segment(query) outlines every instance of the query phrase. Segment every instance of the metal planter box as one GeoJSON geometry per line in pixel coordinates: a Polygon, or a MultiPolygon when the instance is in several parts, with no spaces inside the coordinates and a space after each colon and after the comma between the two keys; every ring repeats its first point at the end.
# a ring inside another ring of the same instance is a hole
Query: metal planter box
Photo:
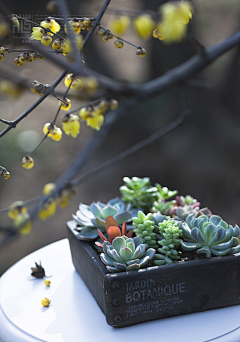
{"type": "Polygon", "coordinates": [[[240,253],[233,256],[217,257],[209,259],[201,259],[161,266],[150,267],[138,271],[115,273],[107,273],[106,267],[101,261],[96,251],[90,243],[81,241],[77,238],[76,225],[75,221],[70,221],[67,223],[68,229],[68,234],[72,256],[73,263],[76,269],[88,287],[106,317],[107,323],[114,327],[122,327],[152,320],[179,315],[240,304],[240,253]]]}

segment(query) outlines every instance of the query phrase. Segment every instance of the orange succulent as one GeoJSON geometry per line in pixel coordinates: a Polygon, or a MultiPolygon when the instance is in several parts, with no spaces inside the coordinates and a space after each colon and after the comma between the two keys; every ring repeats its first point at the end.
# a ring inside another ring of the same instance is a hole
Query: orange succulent
{"type": "MultiPolygon", "coordinates": [[[[103,242],[105,241],[109,241],[111,244],[116,237],[125,235],[126,236],[130,238],[131,237],[133,233],[133,229],[131,229],[128,233],[127,231],[127,227],[126,222],[123,222],[122,227],[122,232],[118,226],[117,222],[115,220],[112,216],[108,216],[105,223],[105,228],[108,238],[108,240],[98,228],[98,232],[100,237],[103,242]]],[[[95,242],[96,245],[101,248],[103,247],[103,243],[99,242],[95,242]]]]}

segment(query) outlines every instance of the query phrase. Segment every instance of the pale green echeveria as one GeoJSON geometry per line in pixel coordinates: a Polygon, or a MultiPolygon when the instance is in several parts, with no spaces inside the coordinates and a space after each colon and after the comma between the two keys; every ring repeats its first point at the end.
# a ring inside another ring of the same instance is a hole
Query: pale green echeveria
{"type": "Polygon", "coordinates": [[[146,252],[146,246],[142,240],[139,236],[133,238],[129,238],[125,236],[117,237],[113,240],[112,245],[109,241],[104,241],[103,246],[103,253],[101,253],[100,257],[102,261],[106,266],[107,270],[112,273],[118,272],[138,270],[146,266],[154,257],[155,253],[155,249],[149,248],[146,252]]]}
{"type": "MultiPolygon", "coordinates": [[[[99,237],[97,229],[100,229],[103,234],[105,231],[105,223],[108,216],[112,216],[114,218],[118,225],[122,225],[124,221],[129,222],[133,217],[137,216],[138,209],[132,209],[130,204],[126,206],[117,196],[116,198],[112,199],[105,204],[100,202],[94,202],[90,205],[86,205],[81,203],[80,202],[79,209],[76,213],[76,215],[72,215],[78,226],[76,229],[79,233],[78,237],[82,240],[90,241],[95,239],[99,237]]],[[[127,226],[129,230],[132,226],[127,226]]]]}
{"type": "Polygon", "coordinates": [[[197,250],[197,254],[205,253],[208,258],[210,258],[212,254],[216,256],[223,256],[229,254],[234,254],[240,252],[240,248],[238,238],[240,231],[239,227],[237,225],[233,226],[229,225],[218,216],[213,214],[210,218],[204,215],[197,218],[192,213],[186,218],[186,222],[180,222],[180,228],[183,233],[185,241],[181,241],[181,246],[183,250],[190,251],[197,250]]]}

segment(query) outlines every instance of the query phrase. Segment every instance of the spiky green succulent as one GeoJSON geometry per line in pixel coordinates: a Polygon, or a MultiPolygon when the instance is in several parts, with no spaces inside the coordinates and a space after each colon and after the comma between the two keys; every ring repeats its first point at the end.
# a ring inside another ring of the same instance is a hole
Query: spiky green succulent
{"type": "Polygon", "coordinates": [[[221,256],[235,253],[240,252],[240,248],[238,238],[240,231],[239,227],[237,225],[233,226],[229,225],[218,216],[213,214],[209,219],[206,215],[202,215],[197,218],[192,214],[191,214],[186,218],[186,222],[181,222],[180,227],[183,232],[184,238],[185,241],[181,241],[181,246],[183,250],[190,251],[197,250],[198,254],[202,253],[206,254],[207,258],[210,258],[212,254],[216,256],[221,256]]]}
{"type": "Polygon", "coordinates": [[[124,177],[123,180],[125,184],[119,188],[120,191],[122,195],[121,200],[126,203],[131,203],[132,208],[140,208],[144,210],[145,212],[150,211],[154,201],[157,199],[158,190],[156,187],[152,187],[150,183],[150,178],[148,177],[141,178],[137,177],[127,178],[129,177],[124,177]]]}
{"type": "Polygon", "coordinates": [[[159,231],[161,235],[162,239],[158,241],[158,244],[162,247],[158,248],[158,252],[160,252],[160,254],[155,254],[155,257],[154,264],[158,266],[166,264],[171,264],[177,260],[179,260],[181,252],[177,250],[180,246],[181,242],[180,238],[182,234],[182,230],[180,230],[179,226],[179,222],[178,222],[171,219],[170,220],[166,220],[161,223],[159,223],[159,231]]]}
{"type": "Polygon", "coordinates": [[[135,226],[134,233],[138,236],[139,236],[143,239],[143,243],[145,243],[148,249],[150,247],[156,249],[158,246],[156,240],[156,234],[157,233],[153,232],[154,228],[154,221],[152,221],[153,215],[150,213],[146,215],[142,212],[138,210],[138,217],[135,217],[132,219],[133,223],[134,228],[135,226]]]}
{"type": "Polygon", "coordinates": [[[114,218],[118,225],[122,225],[124,221],[129,222],[133,216],[137,216],[137,209],[131,209],[130,204],[126,206],[118,197],[109,201],[105,204],[100,202],[94,202],[90,205],[86,205],[81,203],[80,202],[79,209],[73,217],[77,224],[78,225],[76,229],[79,233],[78,237],[82,240],[90,241],[98,238],[98,228],[103,233],[105,233],[105,223],[108,216],[112,216],[114,218]]]}
{"type": "Polygon", "coordinates": [[[103,253],[101,253],[100,257],[102,261],[106,266],[109,272],[115,272],[130,271],[137,270],[144,267],[153,259],[155,254],[155,250],[151,248],[146,251],[146,246],[142,240],[139,236],[133,238],[129,238],[125,236],[117,237],[113,240],[112,245],[109,241],[104,241],[103,246],[103,253]]]}

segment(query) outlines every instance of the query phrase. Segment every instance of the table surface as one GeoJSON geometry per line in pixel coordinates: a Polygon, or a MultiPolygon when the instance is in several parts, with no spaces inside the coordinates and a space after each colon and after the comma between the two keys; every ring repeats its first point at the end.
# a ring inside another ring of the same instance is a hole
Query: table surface
{"type": "Polygon", "coordinates": [[[0,286],[0,342],[34,342],[38,341],[59,342],[74,342],[85,341],[96,342],[101,339],[105,342],[122,342],[124,339],[141,342],[148,340],[170,342],[184,342],[188,341],[195,342],[240,342],[240,305],[214,310],[162,319],[124,328],[116,329],[107,324],[104,315],[96,303],[93,297],[72,264],[68,240],[64,239],[47,246],[27,256],[14,265],[1,277],[0,286]],[[51,276],[51,287],[46,287],[43,279],[36,279],[30,276],[30,268],[41,261],[47,276],[51,276]],[[42,307],[41,300],[47,296],[51,301],[50,307],[46,308],[42,307]]]}

